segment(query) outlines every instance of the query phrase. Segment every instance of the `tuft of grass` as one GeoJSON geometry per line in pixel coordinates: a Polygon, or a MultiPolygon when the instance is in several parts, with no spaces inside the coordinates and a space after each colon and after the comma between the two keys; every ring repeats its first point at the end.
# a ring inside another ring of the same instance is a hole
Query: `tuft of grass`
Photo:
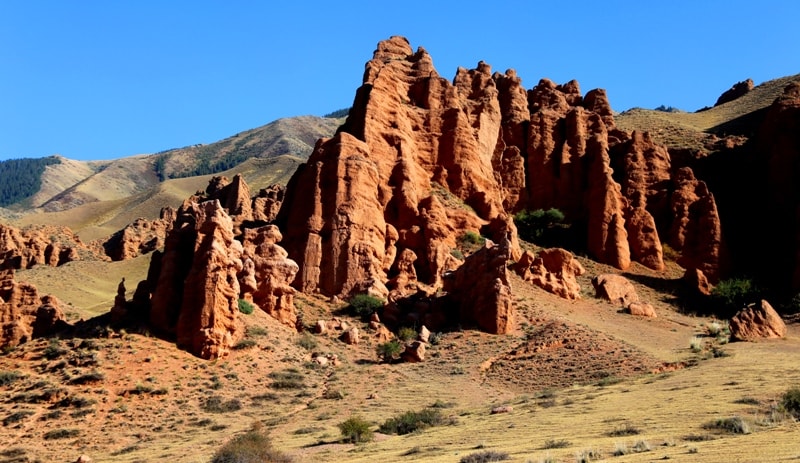
{"type": "Polygon", "coordinates": [[[359,416],[353,416],[348,419],[338,424],[337,425],[345,442],[356,443],[360,443],[369,442],[373,439],[374,435],[371,429],[371,424],[361,417],[359,416]]]}
{"type": "Polygon", "coordinates": [[[234,351],[235,350],[243,350],[251,348],[256,346],[258,342],[252,339],[243,339],[233,346],[234,351]]]}
{"type": "Polygon", "coordinates": [[[649,443],[645,440],[638,440],[634,445],[632,449],[633,449],[634,452],[638,453],[642,453],[651,451],[651,447],[649,443]]]}
{"type": "Polygon", "coordinates": [[[487,451],[478,452],[467,455],[463,457],[458,461],[461,463],[486,463],[510,460],[510,455],[506,452],[497,451],[491,450],[485,450],[487,451]]]}
{"type": "Polygon", "coordinates": [[[559,449],[571,447],[572,443],[565,439],[560,439],[556,440],[554,439],[546,440],[542,448],[543,449],[559,449]]]}
{"type": "Polygon", "coordinates": [[[376,352],[379,358],[384,362],[390,362],[398,357],[402,351],[402,347],[401,343],[397,340],[391,340],[384,343],[380,344],[376,347],[376,352]]]}
{"type": "Polygon", "coordinates": [[[305,332],[297,339],[297,344],[301,347],[309,351],[311,351],[316,348],[318,344],[316,339],[310,333],[305,332]]]}
{"type": "Polygon", "coordinates": [[[213,456],[211,463],[291,463],[294,459],[273,448],[271,441],[268,435],[262,430],[260,425],[255,425],[250,430],[245,433],[235,437],[222,446],[213,456]]]}
{"type": "Polygon", "coordinates": [[[0,371],[0,386],[6,386],[10,385],[18,380],[22,378],[22,374],[17,371],[0,371]]]}
{"type": "Polygon", "coordinates": [[[282,371],[273,371],[268,375],[273,381],[270,385],[271,388],[280,390],[293,389],[303,389],[306,387],[304,381],[304,375],[298,370],[294,368],[290,368],[282,371]]]}
{"type": "Polygon", "coordinates": [[[401,340],[406,342],[415,339],[417,336],[417,331],[410,327],[401,327],[398,331],[398,338],[401,340]]]}
{"type": "Polygon", "coordinates": [[[691,341],[690,342],[690,348],[693,353],[701,353],[704,348],[704,344],[702,339],[698,337],[693,337],[691,341]]]}
{"type": "Polygon", "coordinates": [[[80,431],[76,429],[69,429],[63,428],[46,432],[43,437],[46,440],[64,439],[69,438],[77,437],[80,433],[80,431]]]}
{"type": "Polygon", "coordinates": [[[235,399],[223,400],[223,398],[219,396],[213,395],[206,399],[202,406],[203,410],[210,413],[226,413],[241,410],[242,405],[239,399],[235,399]]]}
{"type": "Polygon", "coordinates": [[[622,425],[609,432],[607,435],[611,437],[621,437],[626,436],[637,435],[641,433],[641,430],[630,423],[627,422],[622,425]]]}
{"type": "Polygon", "coordinates": [[[741,398],[734,401],[734,403],[738,404],[749,405],[760,405],[761,403],[758,399],[751,397],[747,396],[741,398]]]}
{"type": "Polygon", "coordinates": [[[739,416],[734,416],[727,418],[719,419],[711,422],[704,425],[704,428],[709,429],[715,429],[725,431],[734,434],[750,434],[751,430],[749,423],[739,416]]]}
{"type": "Polygon", "coordinates": [[[248,326],[246,329],[246,337],[258,337],[267,336],[268,332],[266,328],[259,326],[248,326]]]}
{"type": "Polygon", "coordinates": [[[3,426],[7,426],[21,421],[30,416],[34,414],[34,412],[29,410],[24,410],[16,412],[3,419],[3,426]]]}
{"type": "Polygon", "coordinates": [[[601,458],[600,454],[597,450],[593,449],[587,449],[576,453],[576,463],[587,463],[601,458]]]}

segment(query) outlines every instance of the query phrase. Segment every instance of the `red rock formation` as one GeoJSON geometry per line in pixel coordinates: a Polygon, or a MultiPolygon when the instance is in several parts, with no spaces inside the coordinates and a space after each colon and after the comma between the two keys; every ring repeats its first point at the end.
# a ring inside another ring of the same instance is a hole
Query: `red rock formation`
{"type": "MultiPolygon", "coordinates": [[[[298,271],[298,265],[292,260],[287,258],[287,253],[283,248],[276,244],[282,240],[282,235],[276,226],[268,225],[255,229],[249,229],[245,231],[244,240],[244,254],[247,262],[251,262],[253,266],[252,280],[249,273],[241,285],[243,295],[247,294],[245,288],[252,292],[252,301],[263,310],[281,322],[293,328],[297,325],[297,318],[293,301],[295,290],[290,286],[298,271]]],[[[251,264],[245,264],[245,268],[251,264]]]]}
{"type": "Polygon", "coordinates": [[[767,301],[761,300],[758,305],[753,304],[739,312],[730,320],[731,339],[735,341],[754,341],[765,338],[782,338],[786,336],[786,325],[782,319],[767,301]]]}
{"type": "MultiPolygon", "coordinates": [[[[769,275],[783,287],[789,287],[794,291],[800,290],[800,200],[797,193],[797,186],[800,182],[800,139],[797,135],[800,131],[800,81],[786,86],[783,94],[770,107],[759,131],[756,151],[758,158],[766,160],[766,178],[764,184],[766,191],[764,201],[768,217],[766,227],[760,227],[763,234],[757,238],[769,251],[762,255],[766,257],[760,264],[765,267],[771,267],[775,269],[774,275],[769,275]]],[[[757,211],[742,211],[751,214],[757,211]]]]}
{"type": "Polygon", "coordinates": [[[43,265],[58,266],[79,259],[79,250],[86,251],[86,247],[80,240],[69,228],[60,226],[41,226],[31,227],[21,230],[11,226],[0,224],[0,268],[23,269],[29,269],[36,265],[43,265]]]}
{"type": "Polygon", "coordinates": [[[576,278],[586,272],[582,266],[569,251],[558,248],[540,250],[538,257],[534,257],[533,252],[525,251],[513,269],[524,279],[549,292],[570,300],[580,299],[581,288],[576,278]]]}
{"type": "MultiPolygon", "coordinates": [[[[467,224],[482,226],[497,220],[507,222],[500,185],[492,164],[498,144],[502,116],[489,66],[481,63],[476,70],[459,69],[453,84],[438,76],[427,53],[421,48],[414,54],[405,38],[395,37],[381,43],[366,68],[363,85],[359,90],[346,125],[333,139],[319,141],[307,164],[298,170],[287,187],[286,197],[277,221],[284,231],[285,247],[301,267],[296,285],[303,290],[346,296],[365,289],[359,282],[369,282],[373,292],[385,294],[387,255],[392,246],[413,251],[417,256],[414,266],[421,281],[437,284],[443,273],[458,265],[450,253],[467,224]],[[386,233],[390,224],[397,232],[396,242],[386,233]],[[461,203],[443,206],[442,200],[461,203]]],[[[506,234],[505,227],[495,227],[494,233],[506,234]]],[[[509,239],[516,240],[516,234],[509,231],[509,239]]],[[[512,243],[512,252],[519,252],[512,243]]]]}
{"type": "Polygon", "coordinates": [[[734,100],[746,94],[754,88],[754,83],[752,79],[749,78],[744,81],[739,82],[735,84],[728,90],[723,93],[718,99],[714,105],[715,107],[720,105],[734,100]]]}
{"type": "Polygon", "coordinates": [[[36,288],[31,284],[15,281],[13,268],[5,270],[0,270],[0,348],[13,347],[26,342],[33,338],[50,335],[68,326],[57,300],[51,296],[40,297],[36,288]]]}
{"type": "Polygon", "coordinates": [[[155,261],[157,277],[151,278],[157,281],[152,289],[151,309],[149,314],[151,326],[157,331],[176,338],[178,345],[196,355],[207,359],[216,358],[228,352],[241,333],[241,322],[237,320],[238,310],[239,284],[236,275],[242,268],[240,244],[233,240],[233,223],[217,200],[200,204],[185,202],[178,213],[178,218],[167,238],[163,256],[155,261]]]}
{"type": "Polygon", "coordinates": [[[448,292],[448,297],[458,305],[460,322],[466,324],[474,323],[483,331],[496,334],[506,334],[513,330],[515,325],[515,314],[506,265],[510,253],[508,241],[497,245],[487,240],[483,248],[466,258],[463,265],[453,272],[446,275],[444,282],[444,290],[448,292]]]}
{"type": "Polygon", "coordinates": [[[90,243],[93,248],[109,257],[114,261],[119,261],[134,258],[142,254],[149,253],[164,246],[164,241],[176,218],[177,211],[169,206],[161,209],[159,218],[151,221],[143,218],[139,218],[107,239],[90,243]]]}
{"type": "Polygon", "coordinates": [[[638,302],[632,302],[623,310],[624,312],[635,316],[639,316],[649,318],[656,318],[657,316],[655,309],[651,304],[638,302]]]}
{"type": "Polygon", "coordinates": [[[285,186],[275,184],[268,187],[269,188],[259,190],[257,196],[252,199],[252,206],[253,220],[267,222],[271,222],[275,220],[279,211],[285,195],[285,186]]]}
{"type": "Polygon", "coordinates": [[[720,268],[724,253],[721,227],[721,223],[714,198],[704,182],[696,180],[689,168],[680,168],[676,174],[676,189],[672,197],[672,206],[674,217],[673,225],[670,231],[670,242],[673,248],[681,252],[678,263],[689,271],[700,270],[711,284],[716,284],[720,278],[720,268]]]}

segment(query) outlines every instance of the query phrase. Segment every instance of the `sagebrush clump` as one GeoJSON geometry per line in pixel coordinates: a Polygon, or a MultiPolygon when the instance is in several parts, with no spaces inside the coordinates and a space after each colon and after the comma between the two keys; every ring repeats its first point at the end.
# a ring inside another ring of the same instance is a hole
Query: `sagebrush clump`
{"type": "Polygon", "coordinates": [[[244,434],[235,437],[222,446],[213,456],[211,463],[289,463],[293,461],[292,458],[280,452],[273,448],[269,436],[263,431],[259,425],[256,425],[244,434]]]}
{"type": "Polygon", "coordinates": [[[345,442],[354,443],[362,443],[371,441],[373,438],[373,433],[371,429],[371,424],[361,417],[359,416],[353,416],[337,425],[345,442]]]}

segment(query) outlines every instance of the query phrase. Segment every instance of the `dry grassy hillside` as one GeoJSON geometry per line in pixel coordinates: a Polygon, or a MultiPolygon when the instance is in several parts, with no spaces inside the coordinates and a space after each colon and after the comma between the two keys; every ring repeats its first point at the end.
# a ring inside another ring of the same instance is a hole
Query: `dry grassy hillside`
{"type": "Polygon", "coordinates": [[[673,148],[682,148],[703,149],[703,144],[710,133],[720,136],[745,133],[760,115],[762,110],[769,106],[782,92],[785,86],[794,81],[800,80],[800,74],[767,81],[757,86],[740,98],[705,111],[691,113],[683,112],[666,112],[637,108],[630,109],[616,116],[615,120],[618,127],[627,131],[649,131],[656,141],[673,148]]]}
{"type": "MultiPolygon", "coordinates": [[[[213,362],[199,360],[168,343],[142,334],[109,331],[103,323],[88,324],[75,338],[33,341],[0,357],[0,461],[73,461],[82,453],[102,462],[207,462],[223,443],[257,423],[269,432],[276,448],[299,462],[457,462],[469,455],[484,452],[507,453],[510,462],[642,461],[721,462],[791,461],[800,457],[800,425],[775,407],[783,391],[800,382],[800,370],[794,360],[800,353],[800,330],[792,324],[787,340],[726,344],[709,334],[716,321],[676,312],[670,293],[660,292],[674,284],[675,264],[663,275],[636,265],[628,272],[642,298],[657,306],[658,319],[639,319],[620,313],[616,306],[594,299],[588,280],[595,274],[613,269],[582,259],[589,273],[581,278],[583,300],[567,302],[515,278],[512,282],[519,315],[518,329],[510,335],[494,336],[467,329],[442,334],[429,349],[427,361],[417,364],[379,364],[369,329],[360,320],[344,317],[363,331],[361,344],[349,347],[332,336],[297,334],[260,312],[243,318],[249,327],[244,342],[229,357],[213,362]],[[343,442],[337,425],[352,416],[364,417],[376,429],[389,418],[430,407],[442,418],[442,425],[400,436],[377,433],[373,442],[357,445],[343,442]],[[312,352],[336,355],[342,364],[321,366],[311,362],[312,352]],[[716,425],[739,416],[748,432],[740,435],[716,425]],[[507,413],[491,414],[496,406],[511,406],[507,413]]],[[[131,290],[144,261],[80,267],[70,263],[58,276],[55,269],[19,272],[20,279],[31,278],[45,289],[84,287],[71,295],[73,320],[102,312],[95,289],[111,302],[116,286],[96,282],[126,276],[131,290]]],[[[330,317],[343,307],[314,296],[299,295],[297,305],[307,323],[330,317]]]]}
{"type": "MultiPolygon", "coordinates": [[[[84,242],[108,236],[140,217],[152,219],[158,217],[161,208],[168,206],[176,208],[187,198],[199,190],[205,190],[212,175],[167,180],[137,194],[118,199],[90,202],[65,211],[55,212],[34,212],[9,221],[18,226],[23,226],[35,224],[58,224],[67,226],[79,235],[84,242]]],[[[254,193],[260,189],[276,183],[285,184],[302,161],[300,157],[286,155],[263,159],[251,159],[229,170],[215,175],[224,175],[231,178],[240,172],[254,193]]]]}

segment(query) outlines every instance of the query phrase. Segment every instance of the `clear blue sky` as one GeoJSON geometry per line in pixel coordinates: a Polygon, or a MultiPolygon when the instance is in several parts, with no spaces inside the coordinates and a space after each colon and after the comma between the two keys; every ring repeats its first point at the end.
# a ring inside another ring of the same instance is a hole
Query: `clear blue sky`
{"type": "Polygon", "coordinates": [[[793,0],[730,1],[704,0],[661,2],[637,1],[446,1],[366,2],[260,1],[72,1],[0,0],[0,159],[61,154],[72,159],[108,159],[215,141],[282,117],[310,114],[319,115],[349,106],[377,42],[392,35],[405,35],[414,47],[425,46],[440,74],[452,80],[458,66],[473,68],[482,59],[498,71],[514,67],[528,89],[544,76],[561,83],[576,78],[584,91],[598,87],[606,88],[615,111],[637,106],[652,108],[664,104],[690,110],[713,104],[719,94],[738,81],[751,77],[756,83],[800,72],[800,2],[793,0]]]}

